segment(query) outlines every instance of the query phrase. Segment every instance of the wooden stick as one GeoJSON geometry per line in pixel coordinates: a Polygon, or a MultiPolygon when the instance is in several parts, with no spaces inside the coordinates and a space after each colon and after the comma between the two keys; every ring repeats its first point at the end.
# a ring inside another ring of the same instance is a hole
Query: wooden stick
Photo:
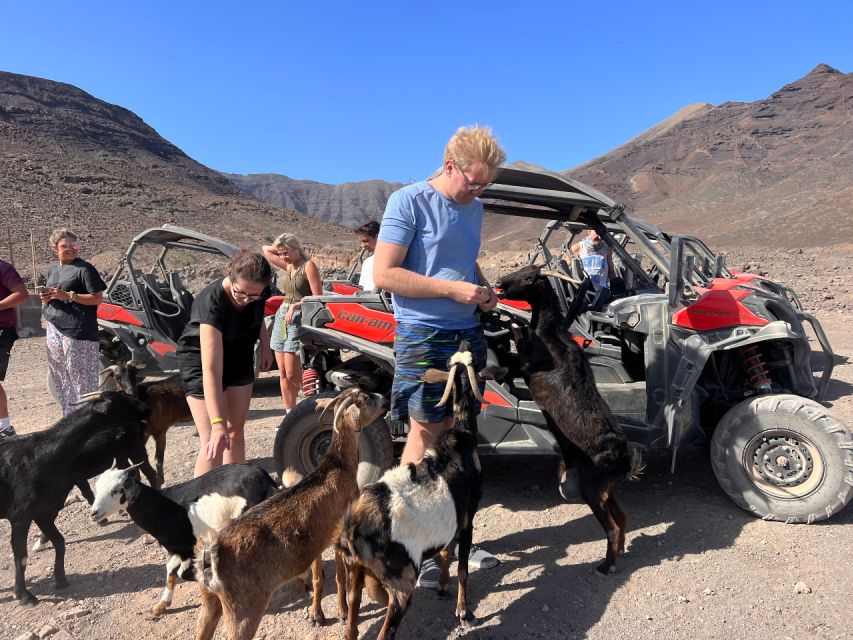
{"type": "Polygon", "coordinates": [[[33,289],[34,293],[38,293],[38,277],[35,253],[34,238],[32,229],[30,229],[31,250],[33,270],[32,274],[33,280],[33,289]]]}

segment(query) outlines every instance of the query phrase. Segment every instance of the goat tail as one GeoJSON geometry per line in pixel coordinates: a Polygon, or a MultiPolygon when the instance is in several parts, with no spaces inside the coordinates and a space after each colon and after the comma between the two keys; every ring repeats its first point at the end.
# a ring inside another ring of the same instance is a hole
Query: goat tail
{"type": "Polygon", "coordinates": [[[215,533],[211,532],[198,540],[196,547],[196,553],[194,561],[194,568],[196,579],[201,586],[210,591],[214,592],[218,592],[221,586],[217,571],[219,546],[215,537],[215,533]]]}
{"type": "Polygon", "coordinates": [[[638,481],[646,466],[641,453],[639,449],[635,447],[632,447],[630,453],[629,469],[625,477],[628,481],[638,481]]]}
{"type": "Polygon", "coordinates": [[[288,489],[298,484],[303,480],[303,476],[291,466],[282,471],[281,476],[281,484],[284,489],[288,489]]]}

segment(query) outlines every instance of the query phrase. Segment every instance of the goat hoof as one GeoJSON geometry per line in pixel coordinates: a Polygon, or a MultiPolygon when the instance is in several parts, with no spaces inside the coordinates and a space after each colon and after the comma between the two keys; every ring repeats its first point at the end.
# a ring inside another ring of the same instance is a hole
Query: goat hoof
{"type": "Polygon", "coordinates": [[[446,599],[448,598],[450,594],[448,590],[443,588],[439,588],[436,592],[438,598],[442,599],[446,599]]]}
{"type": "Polygon", "coordinates": [[[66,577],[61,577],[55,578],[55,589],[67,589],[70,585],[66,577]]]}
{"type": "Polygon", "coordinates": [[[151,609],[149,613],[150,619],[158,619],[164,615],[168,606],[165,603],[161,602],[155,606],[151,609]]]}
{"type": "Polygon", "coordinates": [[[459,625],[464,628],[470,628],[476,626],[478,622],[477,618],[469,611],[462,614],[458,615],[459,625]]]}
{"type": "Polygon", "coordinates": [[[596,567],[596,572],[598,575],[603,577],[616,572],[616,566],[606,562],[596,567]]]}
{"type": "Polygon", "coordinates": [[[21,606],[27,608],[31,608],[38,604],[38,600],[33,594],[26,590],[24,590],[20,596],[16,596],[19,600],[21,606]]]}

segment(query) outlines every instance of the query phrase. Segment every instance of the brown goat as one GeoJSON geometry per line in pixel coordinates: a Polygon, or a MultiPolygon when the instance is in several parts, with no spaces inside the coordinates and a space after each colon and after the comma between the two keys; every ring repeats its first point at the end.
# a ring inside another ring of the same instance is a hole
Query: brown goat
{"type": "Polygon", "coordinates": [[[164,484],[164,459],[166,443],[166,433],[172,425],[193,420],[186,398],[184,386],[179,373],[163,379],[139,383],[139,372],[145,366],[131,362],[114,364],[105,368],[101,373],[100,384],[101,390],[117,390],[136,397],[146,403],[151,408],[151,415],[146,426],[146,437],[155,439],[155,465],[157,481],[157,489],[164,484]]]}
{"type": "MultiPolygon", "coordinates": [[[[221,616],[225,618],[225,636],[231,640],[246,640],[253,637],[273,593],[282,585],[312,570],[313,596],[310,614],[314,624],[325,624],[321,603],[324,575],[321,553],[339,536],[342,517],[348,507],[358,496],[357,473],[359,432],[385,412],[387,404],[383,396],[352,388],[343,392],[335,399],[317,399],[318,407],[334,409],[333,435],[329,448],[318,468],[293,488],[283,491],[244,513],[219,532],[208,551],[202,551],[196,559],[201,599],[201,606],[196,629],[196,640],[211,640],[221,616]]],[[[339,555],[336,559],[339,617],[343,618],[346,610],[345,569],[339,555]]]]}

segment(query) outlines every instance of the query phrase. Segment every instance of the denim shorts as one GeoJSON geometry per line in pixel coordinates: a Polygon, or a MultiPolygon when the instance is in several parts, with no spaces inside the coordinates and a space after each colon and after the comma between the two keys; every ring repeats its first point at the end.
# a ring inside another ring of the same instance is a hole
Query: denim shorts
{"type": "Polygon", "coordinates": [[[283,302],[276,313],[270,339],[270,346],[273,351],[281,353],[299,353],[301,345],[298,338],[301,319],[301,310],[295,311],[293,315],[293,324],[287,325],[284,321],[284,317],[287,311],[289,305],[283,302]]]}
{"type": "MultiPolygon", "coordinates": [[[[486,364],[486,346],[481,326],[465,329],[440,329],[418,324],[398,322],[396,326],[394,345],[396,365],[391,397],[390,419],[404,421],[411,417],[422,423],[439,423],[445,418],[446,410],[452,411],[449,405],[442,407],[435,406],[440,400],[445,387],[444,383],[423,383],[420,379],[428,368],[447,370],[447,360],[456,352],[461,341],[468,340],[473,357],[475,370],[481,370],[486,364]]],[[[478,414],[480,410],[479,402],[474,404],[473,413],[478,414]]],[[[481,382],[480,391],[485,388],[481,382]]]]}

